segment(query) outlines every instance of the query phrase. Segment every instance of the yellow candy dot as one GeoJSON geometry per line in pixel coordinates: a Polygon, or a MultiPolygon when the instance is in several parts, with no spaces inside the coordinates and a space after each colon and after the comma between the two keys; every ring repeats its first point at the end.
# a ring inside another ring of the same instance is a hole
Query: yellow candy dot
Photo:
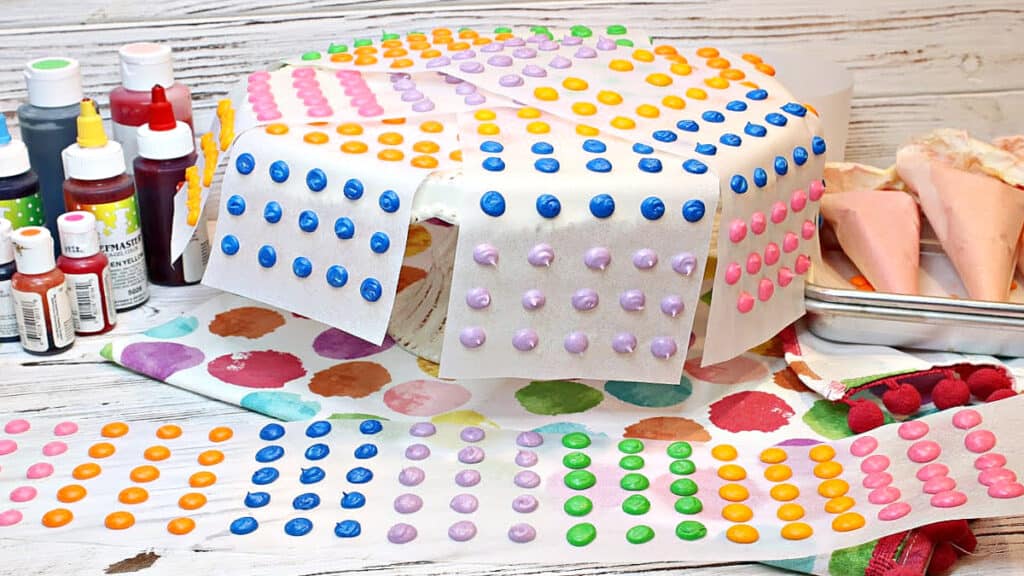
{"type": "Polygon", "coordinates": [[[716,459],[722,461],[731,461],[736,459],[738,455],[736,448],[734,446],[727,444],[720,444],[712,448],[711,455],[716,459]]]}
{"type": "Polygon", "coordinates": [[[517,113],[517,117],[524,119],[535,119],[541,117],[542,113],[539,109],[532,107],[524,107],[519,109],[517,113]]]}
{"type": "Polygon", "coordinates": [[[745,522],[750,520],[753,516],[753,511],[746,505],[733,503],[725,506],[722,510],[722,516],[723,518],[732,522],[745,522]]]}
{"type": "Polygon", "coordinates": [[[362,46],[357,48],[353,51],[356,55],[375,54],[377,53],[377,49],[372,46],[362,46]]]}
{"type": "Polygon", "coordinates": [[[122,530],[127,529],[134,525],[135,519],[131,513],[124,511],[117,511],[106,516],[104,524],[108,529],[117,530],[122,530]]]}
{"type": "Polygon", "coordinates": [[[791,467],[781,464],[777,464],[769,466],[765,470],[764,475],[767,480],[774,482],[781,482],[789,479],[792,475],[791,467]]]}
{"type": "Polygon", "coordinates": [[[595,127],[582,124],[576,125],[576,133],[581,136],[585,136],[590,137],[599,135],[600,131],[595,127]]]}
{"type": "Polygon", "coordinates": [[[101,468],[98,464],[89,462],[90,463],[85,463],[78,466],[73,470],[72,475],[75,479],[82,480],[90,479],[97,476],[101,473],[101,468]]]}
{"type": "Polygon", "coordinates": [[[332,62],[339,63],[343,63],[352,62],[353,58],[352,54],[346,53],[339,53],[331,55],[330,60],[332,62]]]}
{"type": "Polygon", "coordinates": [[[91,446],[88,451],[89,456],[95,458],[105,458],[114,454],[116,450],[112,444],[105,442],[100,442],[91,446]]]}
{"type": "Polygon", "coordinates": [[[706,58],[714,58],[719,56],[719,52],[716,48],[712,47],[702,47],[697,50],[696,53],[699,57],[706,58]]]}
{"type": "Polygon", "coordinates": [[[707,100],[707,92],[700,88],[692,87],[686,91],[686,96],[692,99],[699,100],[707,100]]]}
{"type": "Polygon", "coordinates": [[[731,64],[727,59],[719,57],[710,58],[707,62],[707,64],[710,68],[721,69],[725,69],[729,68],[731,64]]]}
{"type": "Polygon", "coordinates": [[[372,65],[378,62],[377,58],[372,55],[366,54],[355,57],[354,64],[359,66],[372,65]]]}
{"type": "Polygon", "coordinates": [[[816,462],[824,462],[832,460],[835,457],[836,453],[835,449],[831,446],[826,444],[818,445],[811,448],[808,454],[810,459],[816,462]]]}
{"type": "Polygon", "coordinates": [[[528,124],[527,127],[527,131],[533,134],[542,134],[550,132],[550,126],[548,123],[541,121],[536,121],[528,124]]]}
{"type": "Polygon", "coordinates": [[[625,72],[632,71],[634,68],[633,64],[627,60],[619,59],[612,59],[609,64],[609,68],[614,71],[625,72]]]}
{"type": "Polygon", "coordinates": [[[430,141],[419,141],[413,144],[413,149],[414,151],[425,154],[432,154],[437,152],[440,150],[440,146],[436,142],[430,141]]]}
{"type": "Polygon", "coordinates": [[[674,74],[681,76],[686,76],[692,73],[692,67],[688,63],[684,62],[674,62],[670,67],[670,71],[674,74]]]}
{"type": "Polygon", "coordinates": [[[673,55],[677,54],[677,49],[670,45],[659,45],[654,48],[654,53],[658,55],[673,55]]]}
{"type": "Polygon", "coordinates": [[[168,522],[167,531],[175,535],[183,535],[192,531],[195,527],[195,522],[193,519],[185,517],[181,517],[179,518],[175,518],[168,522]]]}
{"type": "Polygon", "coordinates": [[[224,459],[224,454],[218,450],[208,450],[199,454],[197,458],[198,463],[203,466],[212,466],[221,463],[224,459]]]}
{"type": "Polygon", "coordinates": [[[493,110],[485,109],[480,109],[482,110],[477,110],[474,114],[475,119],[482,121],[488,121],[496,119],[496,114],[493,110]]]}
{"type": "Polygon", "coordinates": [[[336,130],[339,134],[346,135],[350,136],[361,135],[364,131],[363,127],[359,124],[353,123],[344,123],[337,126],[336,130]]]}
{"type": "Polygon", "coordinates": [[[719,75],[724,78],[729,80],[736,81],[742,80],[745,78],[745,74],[742,70],[734,69],[730,68],[722,71],[719,75]]]}
{"type": "Polygon", "coordinates": [[[673,81],[671,77],[665,74],[661,73],[654,73],[647,76],[646,80],[649,84],[660,87],[663,87],[671,85],[673,81]]]}
{"type": "Polygon", "coordinates": [[[787,521],[793,521],[798,520],[805,515],[805,511],[803,507],[798,504],[788,503],[780,506],[777,511],[777,516],[780,520],[787,521]]]}
{"type": "Polygon", "coordinates": [[[635,60],[643,62],[650,62],[654,61],[654,54],[648,50],[640,49],[636,49],[632,54],[632,56],[635,60]]]}
{"type": "Polygon", "coordinates": [[[780,448],[774,447],[773,448],[769,448],[762,451],[759,457],[762,462],[769,464],[777,464],[786,461],[787,457],[786,451],[780,448]]]}
{"type": "Polygon", "coordinates": [[[849,489],[849,484],[845,481],[841,479],[830,479],[822,482],[818,488],[818,493],[822,496],[828,498],[835,498],[845,495],[849,489]]]}
{"type": "Polygon", "coordinates": [[[803,103],[804,106],[812,113],[816,116],[820,116],[818,112],[814,106],[808,103],[803,103]]]}
{"type": "Polygon", "coordinates": [[[172,439],[180,437],[182,433],[181,428],[176,425],[170,424],[161,426],[156,431],[156,436],[161,439],[172,439]]]}
{"type": "Polygon", "coordinates": [[[411,165],[418,168],[423,168],[430,169],[438,167],[438,160],[432,156],[426,155],[420,155],[414,157],[411,161],[411,165]]]}
{"type": "Polygon", "coordinates": [[[387,161],[400,161],[404,158],[404,154],[401,150],[395,149],[384,149],[379,152],[377,156],[380,160],[387,161]]]}
{"type": "Polygon", "coordinates": [[[749,497],[749,491],[744,486],[737,484],[724,484],[719,490],[719,496],[723,499],[732,502],[741,502],[745,500],[749,497]]]}
{"type": "Polygon", "coordinates": [[[686,104],[684,99],[678,96],[673,95],[669,95],[664,97],[661,102],[665,107],[676,110],[680,110],[685,108],[686,104]]]}
{"type": "Polygon", "coordinates": [[[608,90],[603,90],[598,93],[597,100],[603,104],[612,106],[620,104],[623,100],[622,96],[616,92],[608,90]]]}
{"type": "Polygon", "coordinates": [[[83,486],[76,484],[71,484],[61,487],[57,492],[57,498],[60,502],[67,503],[71,503],[79,501],[87,495],[87,491],[83,486]]]}
{"type": "Polygon", "coordinates": [[[216,475],[211,472],[206,471],[202,471],[193,474],[189,479],[189,484],[191,487],[198,488],[207,487],[215,483],[217,479],[216,475]]]}
{"type": "Polygon", "coordinates": [[[589,116],[595,114],[597,110],[596,106],[594,104],[587,102],[577,102],[572,105],[572,111],[579,115],[585,116],[589,116]]]}
{"type": "Polygon", "coordinates": [[[733,464],[730,464],[719,467],[717,472],[719,477],[725,480],[732,481],[740,481],[746,478],[747,474],[744,468],[738,465],[733,464]]]}
{"type": "Polygon", "coordinates": [[[115,438],[123,436],[130,430],[127,424],[123,422],[113,422],[104,426],[101,431],[101,436],[109,438],[115,438]]]}
{"type": "Polygon", "coordinates": [[[307,143],[318,145],[327,143],[329,139],[326,133],[315,131],[314,132],[310,132],[304,135],[303,140],[307,143]]]}
{"type": "Polygon", "coordinates": [[[773,76],[776,74],[776,70],[770,65],[766,63],[761,63],[756,65],[756,69],[761,72],[769,76],[773,76]]]}
{"type": "Polygon", "coordinates": [[[759,539],[759,532],[753,527],[748,525],[740,524],[732,526],[727,530],[726,535],[728,539],[736,543],[747,544],[755,542],[759,539]]]}
{"type": "Polygon", "coordinates": [[[729,87],[729,81],[719,76],[708,78],[704,81],[707,86],[716,89],[725,89],[729,87]]]}
{"type": "Polygon", "coordinates": [[[538,87],[534,92],[534,96],[540,100],[548,101],[552,101],[557,100],[559,96],[557,91],[553,88],[549,87],[538,87]]]}
{"type": "Polygon", "coordinates": [[[856,501],[848,496],[842,496],[833,498],[826,502],[824,507],[825,511],[832,514],[836,514],[844,512],[853,507],[856,503],[856,501]]]}
{"type": "Polygon", "coordinates": [[[179,507],[186,510],[195,510],[205,505],[207,501],[206,496],[200,493],[194,492],[185,494],[178,500],[179,507]]]}
{"type": "Polygon", "coordinates": [[[746,53],[742,55],[742,59],[750,63],[754,64],[758,64],[762,62],[762,58],[755,54],[750,53],[746,53]]]}
{"type": "Polygon", "coordinates": [[[656,106],[648,104],[644,104],[637,107],[636,112],[639,116],[647,118],[656,118],[660,115],[660,111],[656,106]]]}
{"type": "Polygon", "coordinates": [[[755,90],[760,88],[759,85],[753,82],[749,81],[744,81],[739,84],[751,89],[755,89],[755,90]]]}
{"type": "Polygon", "coordinates": [[[287,125],[279,123],[274,123],[269,125],[264,129],[268,134],[275,135],[283,135],[288,133],[289,129],[287,125]]]}
{"type": "Polygon", "coordinates": [[[830,461],[828,462],[823,462],[815,466],[813,472],[816,477],[823,479],[830,479],[839,476],[843,471],[843,466],[837,462],[830,461]]]}
{"type": "Polygon", "coordinates": [[[836,517],[832,523],[832,529],[838,532],[846,532],[858,529],[865,525],[865,521],[864,517],[857,513],[853,512],[847,512],[836,517]]]}
{"type": "Polygon", "coordinates": [[[431,120],[423,122],[420,126],[420,130],[426,133],[439,133],[444,131],[444,125],[437,121],[431,120]]]}
{"type": "Polygon", "coordinates": [[[587,89],[589,85],[585,80],[578,78],[574,77],[570,77],[565,79],[562,83],[563,87],[569,90],[576,91],[582,91],[587,89]]]}
{"type": "Polygon", "coordinates": [[[170,457],[171,451],[166,446],[157,445],[147,448],[144,452],[144,459],[151,461],[161,461],[170,457]]]}
{"type": "Polygon", "coordinates": [[[794,500],[799,497],[799,490],[794,484],[783,483],[785,484],[777,484],[770,489],[770,494],[773,499],[777,501],[787,502],[794,500]]]}
{"type": "Polygon", "coordinates": [[[500,129],[497,124],[487,122],[479,125],[477,129],[478,133],[482,135],[495,135],[500,133],[500,129]]]}
{"type": "Polygon", "coordinates": [[[159,471],[156,467],[149,465],[144,465],[135,468],[131,471],[129,476],[132,481],[143,483],[149,482],[158,479],[160,475],[159,471]]]}
{"type": "Polygon", "coordinates": [[[382,144],[392,146],[396,146],[402,144],[404,140],[403,136],[399,133],[395,132],[386,132],[378,135],[378,141],[382,144]]]}
{"type": "Polygon", "coordinates": [[[808,524],[801,522],[794,522],[785,525],[780,531],[782,537],[788,540],[803,540],[813,535],[813,529],[808,524]]]}
{"type": "Polygon", "coordinates": [[[449,158],[455,161],[461,162],[463,158],[462,155],[462,151],[460,150],[454,150],[449,154],[449,158]]]}
{"type": "Polygon", "coordinates": [[[613,118],[610,124],[614,127],[619,129],[626,130],[635,128],[635,121],[630,118],[621,116],[617,116],[613,118]]]}
{"type": "Polygon", "coordinates": [[[124,489],[118,494],[118,499],[121,503],[129,505],[139,504],[148,500],[149,496],[148,492],[144,488],[132,486],[124,489]]]}
{"type": "Polygon", "coordinates": [[[340,148],[343,152],[351,154],[359,154],[367,152],[368,147],[365,143],[358,141],[348,141],[344,143],[340,148]]]}
{"type": "Polygon", "coordinates": [[[54,528],[61,527],[72,521],[74,517],[72,512],[70,510],[62,508],[56,508],[45,513],[41,520],[43,525],[49,528],[54,528]]]}

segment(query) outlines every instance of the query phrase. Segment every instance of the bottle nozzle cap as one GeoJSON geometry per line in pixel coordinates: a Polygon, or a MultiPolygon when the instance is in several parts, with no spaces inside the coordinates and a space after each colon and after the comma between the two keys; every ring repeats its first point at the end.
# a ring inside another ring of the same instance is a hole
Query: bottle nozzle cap
{"type": "Polygon", "coordinates": [[[10,235],[14,248],[16,265],[19,272],[30,275],[43,274],[55,268],[55,263],[53,251],[53,240],[48,229],[43,227],[29,226],[13,231],[10,235]]]}
{"type": "Polygon", "coordinates": [[[83,94],[81,85],[80,66],[77,60],[70,58],[58,57],[48,57],[31,61],[26,64],[23,73],[27,86],[29,103],[33,106],[44,108],[55,108],[73,105],[81,99],[83,94]]]}
{"type": "Polygon", "coordinates": [[[77,129],[78,133],[77,140],[78,145],[84,148],[99,148],[105,146],[108,141],[102,122],[102,119],[97,112],[94,102],[90,99],[86,98],[81,101],[81,111],[77,121],[77,129]]]}
{"type": "Polygon", "coordinates": [[[121,73],[123,86],[129,90],[136,91],[149,91],[154,84],[158,84],[166,88],[174,85],[174,75],[171,54],[171,50],[168,46],[154,43],[143,42],[124,45],[119,51],[121,73]]]}
{"type": "Polygon", "coordinates": [[[30,162],[27,149],[22,141],[11,138],[7,123],[6,118],[0,113],[0,178],[14,176],[26,173],[31,169],[30,162]]]}
{"type": "Polygon", "coordinates": [[[176,125],[173,109],[166,97],[165,89],[158,84],[152,87],[150,111],[149,128],[154,131],[166,131],[173,130],[176,125]]]}
{"type": "Polygon", "coordinates": [[[57,224],[62,254],[70,258],[84,258],[97,254],[100,249],[98,233],[96,227],[96,218],[91,212],[83,211],[72,211],[58,217],[57,224]]]}
{"type": "Polygon", "coordinates": [[[9,131],[7,124],[6,116],[0,115],[3,118],[0,118],[0,145],[5,146],[11,142],[12,138],[9,131]]]}

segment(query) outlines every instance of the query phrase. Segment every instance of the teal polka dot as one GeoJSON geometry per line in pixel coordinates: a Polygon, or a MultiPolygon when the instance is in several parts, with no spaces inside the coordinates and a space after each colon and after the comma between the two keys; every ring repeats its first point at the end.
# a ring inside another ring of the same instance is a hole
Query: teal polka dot
{"type": "Polygon", "coordinates": [[[198,326],[198,322],[197,318],[190,316],[184,316],[172,320],[168,322],[147,330],[144,335],[152,338],[165,339],[172,339],[182,337],[195,331],[198,326]]]}
{"type": "Polygon", "coordinates": [[[242,398],[240,405],[245,408],[287,421],[305,420],[311,418],[320,411],[320,404],[314,401],[303,401],[300,394],[280,392],[266,392],[262,391],[250,393],[242,398]]]}
{"type": "Polygon", "coordinates": [[[671,385],[624,381],[607,381],[604,388],[607,393],[624,402],[643,407],[666,407],[680,404],[690,397],[692,393],[692,385],[689,379],[683,376],[678,385],[671,385]]]}

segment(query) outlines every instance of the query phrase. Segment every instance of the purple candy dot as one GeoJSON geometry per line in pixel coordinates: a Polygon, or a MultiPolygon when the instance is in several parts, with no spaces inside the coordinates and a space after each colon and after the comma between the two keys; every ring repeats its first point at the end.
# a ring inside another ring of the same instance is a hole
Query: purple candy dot
{"type": "Polygon", "coordinates": [[[557,56],[553,58],[549,64],[550,67],[557,69],[566,69],[572,67],[572,61],[564,56],[557,56]]]}
{"type": "Polygon", "coordinates": [[[435,104],[431,101],[427,99],[423,99],[413,104],[412,109],[417,112],[427,112],[431,111],[435,108],[435,104]]]}
{"type": "Polygon", "coordinates": [[[486,340],[486,335],[483,329],[479,327],[466,327],[460,333],[459,337],[461,344],[467,348],[476,348],[484,344],[486,340]]]}
{"type": "Polygon", "coordinates": [[[676,255],[672,258],[672,269],[683,276],[690,276],[694,271],[697,265],[697,261],[695,256],[687,251],[676,255]]]}
{"type": "Polygon", "coordinates": [[[540,42],[537,48],[542,51],[551,51],[559,49],[559,43],[549,39],[545,39],[540,42]]]}
{"type": "Polygon", "coordinates": [[[589,345],[589,339],[583,332],[574,331],[567,335],[564,341],[564,348],[570,353],[577,354],[581,354],[586,351],[589,345]]]}
{"type": "Polygon", "coordinates": [[[536,535],[536,530],[531,525],[524,523],[520,523],[511,526],[508,532],[508,538],[512,541],[518,543],[528,543],[535,539],[536,535]]]}
{"type": "Polygon", "coordinates": [[[460,521],[451,525],[448,530],[448,534],[451,539],[458,542],[463,542],[471,540],[477,533],[477,529],[474,523],[470,521],[460,521]]]}
{"type": "Polygon", "coordinates": [[[405,451],[405,457],[408,459],[417,461],[427,459],[430,455],[430,449],[426,445],[417,443],[418,444],[413,444],[407,447],[405,451]]]}
{"type": "Polygon", "coordinates": [[[543,436],[539,433],[532,431],[526,431],[518,434],[516,440],[516,445],[523,447],[534,448],[542,445],[544,442],[543,436]]]}
{"type": "Polygon", "coordinates": [[[671,317],[675,317],[681,314],[685,307],[682,298],[676,295],[669,295],[662,299],[660,306],[662,312],[671,317]]]}
{"type": "Polygon", "coordinates": [[[522,69],[523,75],[536,78],[542,78],[547,76],[547,73],[545,69],[537,65],[529,64],[522,69]]]}
{"type": "Polygon", "coordinates": [[[672,357],[677,353],[678,349],[677,345],[674,339],[669,337],[657,337],[652,340],[651,347],[651,352],[656,358],[666,359],[672,357]]]}
{"type": "Polygon", "coordinates": [[[487,289],[481,287],[477,287],[469,290],[466,295],[466,302],[469,307],[476,310],[487,308],[491,302],[491,295],[487,289]]]}
{"type": "Polygon", "coordinates": [[[499,79],[499,84],[504,87],[517,87],[523,85],[524,81],[522,77],[516,74],[510,74],[504,75],[499,79]]]}
{"type": "Polygon", "coordinates": [[[461,487],[471,487],[477,485],[481,479],[480,471],[469,469],[458,471],[455,477],[455,483],[461,487]]]}
{"type": "Polygon", "coordinates": [[[535,452],[526,450],[519,450],[515,458],[515,463],[519,466],[528,468],[534,466],[538,461],[538,457],[535,452]]]}
{"type": "Polygon", "coordinates": [[[609,249],[604,247],[595,247],[588,250],[584,256],[584,263],[588,268],[596,270],[604,270],[610,264],[611,256],[609,249]]]}
{"type": "Polygon", "coordinates": [[[395,498],[393,505],[395,511],[401,514],[410,514],[418,511],[423,507],[423,502],[420,496],[410,493],[406,493],[395,498]]]}
{"type": "Polygon", "coordinates": [[[416,87],[416,83],[409,79],[401,79],[393,84],[393,89],[397,91],[405,91],[414,89],[416,87]]]}
{"type": "Polygon", "coordinates": [[[464,98],[464,102],[468,105],[474,106],[482,104],[486,102],[486,97],[479,93],[474,93],[469,95],[464,98]]]}
{"type": "Polygon", "coordinates": [[[515,485],[521,488],[531,489],[539,486],[541,480],[539,475],[531,470],[523,470],[516,474],[514,481],[515,485]]]}
{"type": "Polygon", "coordinates": [[[416,528],[408,524],[400,523],[391,527],[387,533],[387,537],[390,542],[397,544],[402,544],[407,543],[413,540],[417,537],[417,532],[416,528]]]}
{"type": "Polygon", "coordinates": [[[502,43],[498,42],[494,42],[487,44],[480,48],[481,52],[489,53],[493,53],[502,51],[504,47],[502,43]]]}
{"type": "Polygon", "coordinates": [[[434,68],[443,67],[448,65],[452,62],[448,57],[442,56],[431,59],[427,62],[426,67],[429,68],[434,68]]]}
{"type": "Polygon", "coordinates": [[[453,60],[467,60],[475,57],[476,55],[474,51],[470,50],[462,50],[453,54],[452,57],[453,60]]]}
{"type": "Polygon", "coordinates": [[[469,73],[479,73],[484,70],[484,66],[479,62],[473,61],[468,62],[464,62],[460,64],[459,68],[462,72],[469,73]]]}
{"type": "Polygon", "coordinates": [[[528,47],[521,47],[517,48],[513,51],[513,55],[517,58],[529,59],[536,57],[536,50],[528,47]]]}
{"type": "Polygon", "coordinates": [[[398,479],[401,484],[405,486],[415,486],[420,484],[425,478],[425,474],[423,470],[417,467],[406,467],[400,473],[398,479]]]}
{"type": "MultiPolygon", "coordinates": [[[[421,100],[425,97],[420,91],[414,89],[404,92],[401,96],[401,100],[404,102],[413,102],[421,100]]],[[[353,100],[353,105],[358,106],[360,105],[353,100]]]]}
{"type": "Polygon", "coordinates": [[[575,53],[574,57],[582,59],[591,59],[596,58],[597,52],[592,48],[588,46],[580,46],[575,53]]]}
{"type": "Polygon", "coordinates": [[[573,308],[580,311],[587,311],[595,309],[599,303],[599,297],[597,292],[593,289],[585,288],[576,291],[572,296],[571,301],[573,308]]]}
{"type": "Polygon", "coordinates": [[[503,42],[503,46],[508,47],[520,47],[525,45],[526,43],[524,39],[518,37],[514,37],[506,40],[503,42]]]}
{"type": "Polygon", "coordinates": [[[525,292],[522,298],[522,304],[525,309],[530,310],[535,310],[543,307],[546,301],[546,297],[538,289],[532,289],[525,292]]]}
{"type": "Polygon", "coordinates": [[[534,349],[539,344],[539,338],[535,330],[529,329],[519,329],[514,335],[512,341],[513,347],[520,351],[526,352],[534,349]]]}
{"type": "Polygon", "coordinates": [[[498,249],[492,245],[484,243],[475,247],[473,253],[473,258],[476,263],[482,265],[488,265],[492,266],[498,263],[499,256],[498,249]]]}
{"type": "Polygon", "coordinates": [[[436,433],[436,429],[435,425],[429,422],[420,422],[412,425],[409,431],[410,435],[417,437],[428,437],[433,435],[436,433]]]}
{"type": "Polygon", "coordinates": [[[622,308],[627,311],[640,311],[644,309],[645,303],[645,295],[641,290],[634,289],[623,292],[620,296],[619,301],[622,308]]]}
{"type": "Polygon", "coordinates": [[[583,43],[583,38],[569,35],[564,36],[561,43],[566,46],[577,46],[583,43]]]}
{"type": "Polygon", "coordinates": [[[500,54],[489,57],[487,61],[490,65],[498,67],[507,67],[513,65],[513,58],[507,55],[500,54]]]}
{"type": "Polygon", "coordinates": [[[460,494],[453,497],[450,502],[450,508],[458,513],[469,514],[474,512],[477,510],[479,503],[477,498],[470,494],[460,494]]]}
{"type": "Polygon", "coordinates": [[[632,353],[636,349],[637,343],[637,339],[633,334],[627,333],[620,333],[613,336],[612,347],[615,352],[622,354],[632,353]]]}
{"type": "Polygon", "coordinates": [[[658,262],[657,254],[653,250],[644,248],[646,249],[641,249],[634,253],[633,258],[633,263],[636,268],[641,269],[649,269],[654,267],[658,262]]]}
{"type": "Polygon", "coordinates": [[[442,73],[447,84],[459,84],[464,81],[460,78],[442,73]]]}
{"type": "Polygon", "coordinates": [[[596,46],[598,50],[607,51],[616,49],[616,42],[613,40],[603,36],[599,38],[596,46]]]}
{"type": "Polygon", "coordinates": [[[461,440],[468,442],[478,442],[484,439],[486,435],[485,431],[478,427],[470,426],[462,429],[460,435],[461,440]]]}
{"type": "Polygon", "coordinates": [[[484,450],[476,446],[469,446],[462,449],[458,452],[458,460],[465,464],[475,464],[484,460],[485,456],[484,450]]]}
{"type": "Polygon", "coordinates": [[[533,496],[528,494],[520,495],[515,498],[512,503],[512,507],[516,512],[523,513],[531,513],[535,511],[539,504],[538,500],[533,496]]]}
{"type": "Polygon", "coordinates": [[[466,82],[468,83],[461,83],[456,87],[455,92],[460,95],[466,95],[471,94],[477,91],[477,88],[474,84],[466,82]]]}
{"type": "Polygon", "coordinates": [[[533,247],[529,252],[527,258],[528,262],[533,266],[538,267],[547,267],[552,263],[555,257],[553,248],[544,242],[533,247]]]}

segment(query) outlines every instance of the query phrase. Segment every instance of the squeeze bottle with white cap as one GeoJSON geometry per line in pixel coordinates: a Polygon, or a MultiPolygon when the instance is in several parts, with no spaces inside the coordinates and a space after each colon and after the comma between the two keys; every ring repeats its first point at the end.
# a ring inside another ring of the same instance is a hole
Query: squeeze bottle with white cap
{"type": "Polygon", "coordinates": [[[0,113],[0,217],[9,221],[13,228],[19,228],[25,226],[41,226],[45,224],[43,204],[39,188],[39,178],[31,169],[28,151],[23,142],[12,138],[8,130],[5,118],[0,113]]]}
{"type": "Polygon", "coordinates": [[[16,309],[16,315],[22,346],[28,354],[47,355],[60,353],[71,347],[75,339],[73,315],[69,294],[64,273],[55,267],[53,252],[53,239],[45,227],[23,227],[11,233],[17,270],[12,279],[12,288],[16,309]]]}
{"type": "Polygon", "coordinates": [[[113,299],[113,292],[108,258],[100,249],[95,217],[91,212],[76,211],[66,213],[58,219],[61,249],[61,255],[57,261],[57,266],[65,275],[70,293],[76,333],[80,335],[93,335],[107,332],[115,326],[117,320],[113,299]]]}
{"type": "Polygon", "coordinates": [[[122,144],[127,170],[132,173],[134,159],[137,155],[136,129],[148,122],[151,99],[151,90],[155,84],[165,88],[167,100],[171,103],[176,118],[193,128],[193,115],[191,94],[189,88],[183,84],[175,81],[170,48],[165,45],[150,43],[134,43],[123,46],[119,51],[122,85],[109,94],[114,139],[122,144]]]}
{"type": "Polygon", "coordinates": [[[14,253],[10,235],[12,231],[12,224],[7,220],[0,217],[0,342],[15,342],[19,340],[19,335],[12,289],[12,279],[16,269],[14,262],[14,253]]]}

